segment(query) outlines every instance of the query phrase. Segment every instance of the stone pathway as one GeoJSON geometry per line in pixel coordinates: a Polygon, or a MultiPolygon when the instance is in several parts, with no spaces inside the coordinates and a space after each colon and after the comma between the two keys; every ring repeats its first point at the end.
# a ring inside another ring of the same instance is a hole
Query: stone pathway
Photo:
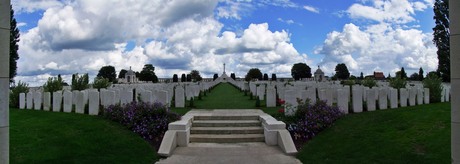
{"type": "Polygon", "coordinates": [[[293,156],[286,155],[276,146],[269,146],[262,142],[250,142],[246,143],[225,144],[211,143],[190,143],[188,147],[177,147],[171,157],[158,161],[157,164],[182,164],[186,163],[195,164],[267,164],[301,164],[301,162],[293,156]]]}
{"type": "MultiPolygon", "coordinates": [[[[157,162],[157,164],[181,164],[185,163],[198,164],[213,164],[217,163],[222,164],[294,164],[300,164],[301,162],[293,156],[287,155],[283,152],[279,146],[270,146],[263,142],[253,142],[228,143],[219,143],[193,142],[189,143],[187,147],[176,147],[169,158],[163,159],[157,162]]],[[[235,118],[243,116],[257,116],[265,114],[263,111],[255,109],[244,109],[234,110],[229,109],[225,110],[191,110],[185,115],[192,115],[196,117],[218,117],[222,119],[229,117],[235,118]]],[[[232,121],[238,121],[237,119],[232,121]]]]}

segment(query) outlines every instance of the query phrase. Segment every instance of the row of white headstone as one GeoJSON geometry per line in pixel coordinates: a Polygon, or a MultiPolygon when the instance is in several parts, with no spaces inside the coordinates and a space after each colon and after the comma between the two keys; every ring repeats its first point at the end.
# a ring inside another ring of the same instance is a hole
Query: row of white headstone
{"type": "MultiPolygon", "coordinates": [[[[428,88],[423,88],[422,84],[416,84],[399,90],[399,98],[398,95],[398,90],[393,88],[389,87],[388,83],[380,82],[380,87],[369,88],[358,85],[354,85],[351,90],[349,86],[343,86],[338,83],[325,82],[321,83],[313,82],[296,82],[292,84],[280,82],[253,82],[249,83],[241,82],[236,82],[236,86],[243,90],[249,90],[253,95],[257,96],[260,100],[264,100],[266,97],[266,107],[276,107],[276,95],[278,94],[279,98],[285,101],[285,115],[293,115],[297,109],[298,99],[303,100],[309,99],[311,103],[315,103],[316,100],[323,100],[329,105],[333,105],[334,103],[345,113],[349,113],[349,111],[356,113],[362,112],[364,109],[364,104],[367,111],[371,111],[397,108],[400,107],[412,106],[430,103],[430,92],[428,88]]],[[[450,101],[450,85],[443,85],[443,88],[441,98],[441,102],[450,101]]]]}
{"type": "Polygon", "coordinates": [[[104,107],[117,104],[127,104],[138,100],[151,103],[158,102],[163,104],[169,106],[174,96],[175,98],[175,106],[179,108],[185,107],[185,100],[189,100],[199,95],[201,91],[207,91],[218,83],[212,82],[202,82],[200,83],[182,83],[162,84],[158,85],[154,84],[118,85],[116,85],[108,89],[101,89],[100,92],[95,89],[91,89],[80,91],[72,91],[66,90],[54,92],[52,93],[39,90],[32,90],[27,93],[20,93],[19,98],[19,109],[29,109],[59,112],[60,111],[71,113],[75,107],[74,112],[83,114],[85,111],[85,106],[88,105],[88,114],[93,115],[97,115],[101,104],[104,107]]]}

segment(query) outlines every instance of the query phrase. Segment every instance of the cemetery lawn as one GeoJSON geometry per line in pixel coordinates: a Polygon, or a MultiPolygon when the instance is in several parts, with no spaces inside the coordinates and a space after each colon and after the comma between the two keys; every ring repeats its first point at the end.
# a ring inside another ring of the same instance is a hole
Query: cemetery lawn
{"type": "Polygon", "coordinates": [[[67,113],[60,113],[29,110],[10,109],[10,162],[13,163],[152,163],[159,159],[152,146],[138,135],[132,132],[115,122],[110,121],[97,116],[90,116],[81,114],[67,113]]]}
{"type": "MultiPolygon", "coordinates": [[[[237,88],[229,83],[221,83],[216,86],[209,92],[208,92],[205,97],[202,93],[202,101],[197,98],[194,101],[194,105],[193,109],[261,109],[265,112],[269,114],[275,113],[280,107],[268,108],[264,107],[266,103],[265,101],[260,101],[261,107],[256,107],[256,101],[254,96],[251,101],[249,94],[245,96],[245,93],[241,91],[237,88]]],[[[186,100],[186,108],[173,108],[172,111],[176,112],[183,115],[191,109],[193,108],[189,107],[190,102],[186,100]]]]}
{"type": "Polygon", "coordinates": [[[338,120],[333,127],[326,129],[302,147],[297,156],[303,163],[451,163],[451,155],[450,151],[451,133],[450,119],[451,107],[451,103],[438,103],[432,104],[370,112],[366,112],[358,114],[350,114],[338,120]]]}

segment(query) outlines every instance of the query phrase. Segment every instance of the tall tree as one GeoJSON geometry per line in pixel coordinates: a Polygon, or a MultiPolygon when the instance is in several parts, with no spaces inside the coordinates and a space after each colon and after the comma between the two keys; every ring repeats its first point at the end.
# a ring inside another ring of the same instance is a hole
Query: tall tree
{"type": "Polygon", "coordinates": [[[16,20],[14,17],[14,9],[13,11],[11,4],[10,6],[10,13],[11,11],[10,20],[10,37],[9,64],[9,74],[10,82],[14,82],[14,78],[17,74],[17,61],[19,58],[18,52],[19,47],[17,43],[20,41],[19,37],[20,37],[19,29],[18,29],[16,24],[17,24],[16,20]]]}
{"type": "Polygon", "coordinates": [[[436,24],[433,30],[433,41],[438,49],[437,53],[438,61],[438,66],[437,70],[441,75],[442,79],[446,82],[450,82],[450,37],[449,22],[450,24],[449,17],[449,0],[436,0],[433,7],[435,23],[436,24]]]}
{"type": "Polygon", "coordinates": [[[111,82],[115,81],[116,77],[116,71],[114,67],[109,65],[107,66],[102,66],[97,75],[97,77],[105,78],[109,80],[109,82],[111,82]]]}
{"type": "Polygon", "coordinates": [[[292,77],[296,80],[299,80],[301,78],[311,78],[312,74],[311,73],[311,69],[307,64],[303,63],[297,63],[293,65],[291,69],[291,73],[292,77]]]}
{"type": "Polygon", "coordinates": [[[266,81],[268,81],[269,77],[268,79],[268,74],[266,72],[263,76],[263,80],[266,81]]]}
{"type": "Polygon", "coordinates": [[[350,74],[347,67],[344,63],[339,63],[341,64],[337,64],[335,68],[337,78],[340,79],[348,79],[350,75],[350,74]]]}
{"type": "Polygon", "coordinates": [[[245,78],[246,81],[250,81],[254,79],[262,80],[263,76],[261,72],[258,68],[251,68],[246,75],[245,78]]]}
{"type": "Polygon", "coordinates": [[[272,74],[271,80],[273,81],[277,81],[277,77],[276,74],[272,74]]]}
{"type": "Polygon", "coordinates": [[[181,76],[181,82],[186,82],[186,76],[187,75],[183,74],[181,76]]]}
{"type": "Polygon", "coordinates": [[[173,76],[173,82],[178,82],[178,76],[179,75],[175,74],[173,76]]]}
{"type": "Polygon", "coordinates": [[[213,77],[213,81],[217,79],[218,78],[218,74],[214,74],[213,77]]]}
{"type": "Polygon", "coordinates": [[[400,78],[406,78],[407,80],[407,75],[405,71],[404,67],[402,67],[400,73],[400,78]]]}
{"type": "Polygon", "coordinates": [[[364,79],[363,72],[361,72],[360,75],[359,79],[364,79]]]}
{"type": "Polygon", "coordinates": [[[193,70],[190,72],[191,78],[193,81],[201,81],[202,79],[202,78],[199,71],[195,70],[193,70]]]}
{"type": "Polygon", "coordinates": [[[424,72],[422,68],[423,67],[420,67],[418,75],[419,75],[419,79],[418,80],[422,81],[424,78],[423,74],[424,72]]]}
{"type": "Polygon", "coordinates": [[[235,73],[231,73],[230,77],[234,80],[236,80],[236,78],[235,73]]]}
{"type": "Polygon", "coordinates": [[[187,74],[186,78],[187,82],[192,82],[192,75],[191,74],[187,74]]]}
{"type": "Polygon", "coordinates": [[[154,83],[157,83],[158,81],[158,79],[154,72],[155,68],[152,64],[145,64],[141,72],[140,72],[138,77],[140,81],[150,81],[154,83]]]}
{"type": "Polygon", "coordinates": [[[120,70],[120,71],[118,75],[118,78],[125,78],[125,74],[127,73],[127,70],[124,69],[120,70]]]}

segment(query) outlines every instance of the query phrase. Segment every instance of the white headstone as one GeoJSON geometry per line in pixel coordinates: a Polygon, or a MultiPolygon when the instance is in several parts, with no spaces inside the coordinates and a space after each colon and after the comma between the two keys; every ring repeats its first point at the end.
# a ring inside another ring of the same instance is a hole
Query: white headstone
{"type": "Polygon", "coordinates": [[[76,113],[84,114],[85,105],[84,100],[84,93],[81,91],[80,91],[76,93],[77,99],[76,97],[75,112],[76,113]]]}
{"type": "Polygon", "coordinates": [[[450,101],[450,87],[446,87],[445,92],[445,101],[448,102],[450,101]]]}
{"type": "Polygon", "coordinates": [[[297,91],[295,90],[286,90],[284,96],[285,94],[285,106],[284,104],[285,115],[290,116],[294,115],[297,110],[298,103],[297,102],[297,96],[298,98],[297,91]]]}
{"type": "Polygon", "coordinates": [[[175,107],[178,108],[183,108],[185,107],[185,103],[184,88],[181,86],[177,86],[175,90],[175,107]]]}
{"type": "Polygon", "coordinates": [[[25,109],[26,102],[25,93],[20,93],[19,96],[19,109],[25,109]]]}
{"type": "Polygon", "coordinates": [[[121,91],[120,94],[120,98],[121,104],[127,104],[132,102],[133,98],[133,91],[130,89],[126,89],[128,90],[121,91]]]}
{"type": "Polygon", "coordinates": [[[423,99],[424,101],[423,97],[424,95],[423,94],[423,90],[424,92],[423,88],[417,88],[417,103],[418,105],[422,105],[423,103],[423,99]]]}
{"type": "Polygon", "coordinates": [[[140,97],[141,101],[146,102],[153,103],[153,99],[152,92],[150,91],[146,91],[148,90],[140,92],[140,97]]]}
{"type": "Polygon", "coordinates": [[[81,91],[75,90],[73,91],[72,92],[72,96],[73,100],[72,98],[72,104],[74,104],[74,106],[77,102],[77,94],[81,91]]]}
{"type": "Polygon", "coordinates": [[[330,88],[326,90],[326,101],[327,105],[332,106],[332,105],[334,101],[334,92],[336,92],[335,89],[331,88],[330,88]]]}
{"type": "Polygon", "coordinates": [[[353,112],[355,113],[359,113],[363,111],[363,88],[359,86],[353,86],[352,89],[353,105],[353,112]]]}
{"type": "Polygon", "coordinates": [[[34,93],[34,109],[36,110],[40,110],[42,105],[42,93],[38,91],[34,93]]]}
{"type": "Polygon", "coordinates": [[[445,102],[446,96],[446,88],[443,88],[441,92],[441,102],[445,102]]]}
{"type": "Polygon", "coordinates": [[[29,109],[33,109],[33,99],[34,95],[32,91],[29,91],[27,94],[26,100],[27,98],[26,104],[26,108],[29,109]]]}
{"type": "Polygon", "coordinates": [[[97,91],[90,91],[88,92],[89,104],[89,115],[98,115],[99,111],[99,92],[97,91]]]}
{"type": "Polygon", "coordinates": [[[424,88],[424,102],[425,104],[429,104],[430,102],[430,92],[429,88],[424,88]]]}
{"type": "Polygon", "coordinates": [[[257,88],[257,95],[259,99],[260,100],[264,100],[265,92],[265,85],[259,85],[257,88]]]}
{"type": "Polygon", "coordinates": [[[367,105],[367,111],[375,111],[376,109],[376,99],[375,94],[376,90],[377,89],[374,88],[370,89],[366,91],[367,93],[367,97],[366,101],[367,105]]]}
{"type": "Polygon", "coordinates": [[[44,92],[43,106],[43,110],[46,111],[50,111],[51,105],[51,96],[50,92],[44,92]]]}
{"type": "Polygon", "coordinates": [[[391,88],[390,89],[390,95],[389,93],[390,97],[390,108],[392,108],[393,109],[398,107],[398,94],[397,89],[391,88]]]}
{"type": "Polygon", "coordinates": [[[53,92],[53,112],[59,112],[61,110],[62,100],[62,91],[56,91],[58,92],[53,92]]]}
{"type": "Polygon", "coordinates": [[[401,88],[400,91],[400,106],[402,107],[406,107],[407,105],[408,98],[409,94],[407,89],[403,88],[401,88]]]}
{"type": "Polygon", "coordinates": [[[414,106],[416,105],[416,101],[417,89],[415,88],[410,88],[409,91],[409,104],[410,106],[414,106]]]}
{"type": "Polygon", "coordinates": [[[338,96],[337,97],[337,106],[338,106],[340,110],[346,114],[348,114],[348,109],[349,95],[347,95],[348,92],[346,90],[342,89],[338,89],[337,92],[338,96]]]}
{"type": "Polygon", "coordinates": [[[159,102],[169,107],[170,105],[170,103],[168,101],[168,93],[169,92],[165,91],[161,90],[163,91],[158,91],[156,96],[158,101],[159,102]]]}
{"type": "Polygon", "coordinates": [[[106,103],[104,107],[107,107],[111,105],[116,105],[117,103],[115,96],[116,95],[116,91],[107,91],[106,94],[105,99],[105,103],[106,103]]]}
{"type": "Polygon", "coordinates": [[[379,94],[379,108],[380,110],[385,109],[387,109],[388,108],[388,104],[387,100],[388,102],[387,90],[386,88],[382,88],[378,90],[379,94]]]}
{"type": "Polygon", "coordinates": [[[309,88],[305,91],[307,92],[307,97],[310,101],[311,104],[315,104],[316,102],[316,98],[317,100],[316,95],[316,88],[309,88]]]}
{"type": "Polygon", "coordinates": [[[275,89],[271,88],[269,88],[268,87],[267,92],[266,107],[276,107],[276,93],[275,89]]]}
{"type": "Polygon", "coordinates": [[[64,91],[63,96],[64,97],[63,100],[64,101],[63,106],[64,104],[63,108],[63,111],[69,113],[72,111],[73,99],[73,93],[69,91],[65,90],[67,91],[64,91]]]}

